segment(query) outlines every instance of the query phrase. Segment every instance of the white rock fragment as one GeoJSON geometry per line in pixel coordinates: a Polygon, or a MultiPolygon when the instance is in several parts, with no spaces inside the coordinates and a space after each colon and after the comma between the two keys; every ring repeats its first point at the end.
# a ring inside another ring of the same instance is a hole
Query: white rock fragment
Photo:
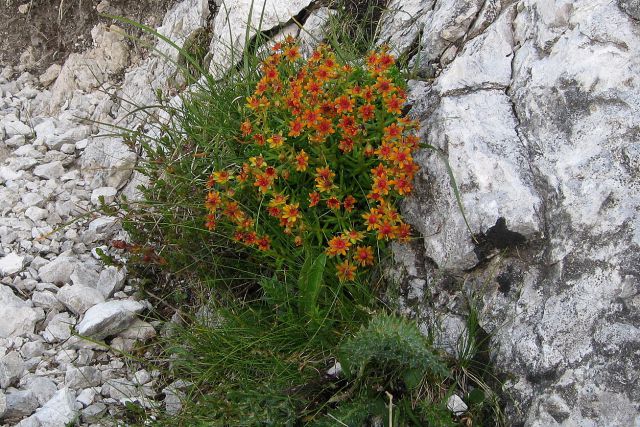
{"type": "Polygon", "coordinates": [[[451,395],[447,401],[447,407],[454,415],[458,416],[464,413],[468,410],[468,407],[460,397],[454,394],[455,395],[451,395]]]}
{"type": "Polygon", "coordinates": [[[71,335],[71,330],[78,320],[68,313],[59,313],[53,317],[42,334],[42,336],[47,342],[51,343],[63,341],[67,340],[71,335]]]}
{"type": "Polygon", "coordinates": [[[17,273],[23,269],[24,263],[24,257],[12,252],[4,257],[0,258],[0,276],[6,276],[17,273]]]}
{"type": "Polygon", "coordinates": [[[99,339],[116,334],[127,328],[135,319],[137,315],[146,309],[146,304],[137,301],[127,300],[122,300],[118,301],[109,301],[94,306],[87,311],[83,319],[77,326],[78,334],[86,336],[92,336],[99,339]]]}
{"type": "Polygon", "coordinates": [[[45,87],[47,87],[53,83],[57,78],[60,73],[61,67],[59,64],[52,64],[39,78],[39,82],[45,87]]]}
{"type": "Polygon", "coordinates": [[[6,405],[5,420],[19,420],[33,413],[39,405],[36,395],[30,390],[18,390],[12,389],[6,393],[6,405]]]}
{"type": "Polygon", "coordinates": [[[31,390],[36,397],[40,405],[44,405],[48,401],[50,400],[57,391],[57,387],[55,382],[49,378],[43,377],[34,377],[27,380],[26,389],[31,390]]]}
{"type": "Polygon", "coordinates": [[[82,315],[89,309],[97,304],[104,302],[104,297],[101,292],[94,288],[84,286],[72,285],[64,285],[58,292],[57,299],[76,315],[82,315]]]}
{"type": "Polygon", "coordinates": [[[55,179],[61,177],[65,172],[64,167],[60,161],[55,161],[37,166],[34,170],[35,175],[45,179],[55,179]]]}
{"type": "Polygon", "coordinates": [[[91,366],[79,367],[81,368],[69,367],[67,370],[65,376],[65,385],[73,389],[80,389],[99,386],[102,381],[102,373],[95,367],[91,366]]]}
{"type": "Polygon", "coordinates": [[[119,291],[123,288],[126,278],[127,271],[125,267],[120,268],[113,266],[108,266],[103,270],[102,270],[99,276],[96,287],[103,295],[106,299],[112,297],[114,293],[119,291]]]}
{"type": "Polygon", "coordinates": [[[66,256],[59,256],[54,260],[43,266],[38,271],[38,275],[42,281],[52,283],[68,283],[71,275],[74,271],[77,260],[74,258],[66,256]]]}
{"type": "Polygon", "coordinates": [[[0,358],[0,388],[5,389],[16,382],[23,375],[25,368],[25,362],[17,351],[11,351],[0,358]]]}
{"type": "Polygon", "coordinates": [[[96,206],[100,205],[100,197],[103,197],[106,204],[112,203],[115,199],[117,192],[116,188],[112,187],[101,187],[93,190],[91,197],[91,202],[96,206]]]}
{"type": "Polygon", "coordinates": [[[77,416],[75,405],[75,393],[68,388],[63,388],[58,391],[45,405],[32,416],[36,420],[41,423],[42,426],[53,427],[63,427],[67,426],[75,420],[77,416]]]}

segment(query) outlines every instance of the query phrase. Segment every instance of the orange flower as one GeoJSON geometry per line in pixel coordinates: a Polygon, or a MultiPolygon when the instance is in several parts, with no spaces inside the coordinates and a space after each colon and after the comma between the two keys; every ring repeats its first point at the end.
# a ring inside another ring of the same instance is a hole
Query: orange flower
{"type": "Polygon", "coordinates": [[[402,242],[406,242],[410,240],[411,234],[411,229],[409,225],[405,223],[402,223],[397,226],[397,238],[402,242]]]}
{"type": "Polygon", "coordinates": [[[318,109],[308,109],[304,111],[302,118],[305,122],[305,126],[310,127],[312,127],[320,117],[320,113],[318,109]]]}
{"type": "Polygon", "coordinates": [[[325,167],[321,168],[316,168],[317,175],[315,179],[316,184],[316,188],[321,192],[327,192],[334,188],[333,179],[335,177],[335,173],[331,171],[329,167],[325,167]]]}
{"type": "Polygon", "coordinates": [[[264,146],[265,142],[265,138],[264,135],[260,134],[256,134],[253,138],[255,143],[259,146],[264,146]]]}
{"type": "Polygon", "coordinates": [[[295,246],[299,247],[300,246],[303,244],[303,240],[302,236],[299,235],[294,238],[294,242],[295,246]]]}
{"type": "Polygon", "coordinates": [[[411,155],[411,150],[408,148],[402,148],[394,147],[391,154],[390,153],[389,159],[401,166],[408,163],[413,162],[413,159],[411,155]]]}
{"type": "Polygon", "coordinates": [[[269,147],[273,149],[278,148],[282,146],[285,140],[285,138],[280,134],[274,134],[269,138],[267,140],[268,144],[269,142],[269,147]]]}
{"type": "Polygon", "coordinates": [[[221,201],[221,197],[219,192],[217,191],[212,191],[208,193],[205,203],[205,207],[210,211],[215,211],[220,205],[221,201]]]}
{"type": "Polygon", "coordinates": [[[377,149],[373,152],[380,158],[384,160],[389,160],[391,156],[393,149],[393,145],[387,142],[383,142],[378,149],[377,149]]]}
{"type": "Polygon", "coordinates": [[[374,180],[372,188],[372,192],[382,195],[388,195],[390,187],[394,182],[393,180],[390,180],[385,177],[374,177],[374,180]]]}
{"type": "Polygon", "coordinates": [[[284,50],[284,56],[291,62],[295,61],[301,57],[298,46],[292,46],[284,50]]]}
{"type": "Polygon", "coordinates": [[[255,187],[258,187],[261,193],[267,193],[269,189],[270,189],[272,184],[272,180],[267,176],[264,174],[258,174],[260,175],[256,175],[256,178],[254,184],[255,187]]]}
{"type": "Polygon", "coordinates": [[[326,252],[328,256],[346,255],[347,252],[351,245],[350,241],[344,236],[336,236],[329,240],[328,245],[326,252]]]}
{"type": "Polygon", "coordinates": [[[245,232],[244,235],[244,243],[248,245],[252,245],[256,243],[257,241],[257,236],[256,232],[252,231],[248,232],[245,232]]]}
{"type": "Polygon", "coordinates": [[[356,202],[356,200],[353,196],[349,195],[348,196],[344,198],[343,203],[344,208],[347,212],[351,212],[353,209],[356,202]]]}
{"type": "Polygon", "coordinates": [[[306,91],[313,96],[319,96],[322,91],[322,84],[320,81],[314,80],[310,80],[305,86],[306,91]]]}
{"type": "Polygon", "coordinates": [[[387,108],[387,112],[393,114],[398,115],[402,114],[402,108],[404,104],[405,100],[402,98],[396,96],[394,93],[391,97],[387,97],[384,101],[387,108]]]}
{"type": "Polygon", "coordinates": [[[352,151],[354,146],[354,142],[352,138],[347,137],[343,137],[339,143],[338,148],[345,153],[348,153],[352,151]]]}
{"type": "Polygon", "coordinates": [[[244,214],[239,208],[239,206],[237,202],[233,201],[230,201],[226,203],[226,205],[223,214],[227,217],[233,220],[240,220],[244,218],[244,214]]]}
{"type": "Polygon", "coordinates": [[[375,90],[376,89],[383,95],[389,94],[393,89],[394,87],[392,83],[388,78],[381,76],[380,76],[376,79],[376,83],[374,86],[375,90]]]}
{"type": "Polygon", "coordinates": [[[275,193],[269,204],[270,207],[275,206],[279,206],[285,204],[288,199],[288,196],[280,193],[275,193]]]}
{"type": "Polygon", "coordinates": [[[252,131],[252,126],[250,121],[249,120],[245,120],[241,125],[241,129],[240,127],[243,136],[248,136],[252,131]]]}
{"type": "Polygon", "coordinates": [[[233,178],[229,172],[227,171],[217,171],[212,173],[213,178],[217,184],[224,184],[226,183],[233,178]]]}
{"type": "Polygon", "coordinates": [[[355,262],[362,266],[373,265],[374,258],[373,255],[373,248],[370,246],[358,246],[355,251],[355,255],[354,258],[355,262]]]}
{"type": "Polygon", "coordinates": [[[281,219],[285,220],[287,225],[290,226],[294,224],[299,219],[301,215],[299,210],[299,206],[298,202],[293,204],[288,204],[283,207],[281,219]]]}
{"type": "Polygon", "coordinates": [[[364,238],[364,233],[356,231],[357,230],[351,230],[345,233],[345,234],[348,239],[349,239],[350,243],[354,244],[360,241],[364,238]]]}
{"type": "Polygon", "coordinates": [[[313,193],[309,193],[309,198],[310,204],[309,202],[309,207],[313,207],[317,205],[319,203],[320,199],[320,194],[317,192],[311,192],[313,193]]]}
{"type": "Polygon", "coordinates": [[[394,140],[399,139],[402,135],[402,128],[395,123],[392,123],[392,124],[384,128],[384,137],[382,138],[389,140],[394,140]]]}
{"type": "Polygon", "coordinates": [[[373,105],[369,104],[365,104],[360,107],[359,108],[358,110],[360,114],[360,118],[364,121],[368,121],[374,118],[375,107],[373,105]]]}
{"type": "Polygon", "coordinates": [[[270,239],[267,235],[263,235],[265,236],[260,237],[257,241],[258,248],[263,251],[268,251],[270,248],[270,239]]]}
{"type": "Polygon", "coordinates": [[[336,266],[338,279],[342,282],[349,281],[353,281],[355,278],[356,266],[352,265],[347,259],[345,261],[337,265],[336,266]]]}
{"type": "Polygon", "coordinates": [[[362,216],[365,220],[365,225],[367,225],[367,231],[370,231],[378,228],[380,218],[378,213],[376,209],[371,209],[370,212],[363,214],[362,216]]]}
{"type": "Polygon", "coordinates": [[[267,208],[267,210],[268,214],[273,217],[280,217],[281,215],[281,210],[279,207],[275,206],[271,206],[267,208]]]}
{"type": "Polygon", "coordinates": [[[289,131],[288,136],[299,136],[301,133],[304,127],[303,123],[298,119],[294,119],[296,120],[291,121],[289,125],[289,131]]]}
{"type": "Polygon", "coordinates": [[[408,179],[407,178],[403,176],[399,176],[394,179],[394,187],[398,194],[403,195],[410,193],[412,190],[412,186],[408,179]]]}
{"type": "Polygon", "coordinates": [[[388,240],[389,239],[394,239],[396,231],[396,227],[391,223],[387,220],[385,220],[377,227],[377,237],[379,240],[382,239],[388,240]]]}
{"type": "Polygon", "coordinates": [[[325,118],[321,117],[316,123],[315,128],[319,135],[325,135],[332,134],[336,131],[335,130],[331,121],[325,118]]]}
{"type": "Polygon", "coordinates": [[[341,204],[338,198],[334,196],[331,196],[326,202],[327,205],[330,209],[335,210],[339,209],[341,204]]]}
{"type": "Polygon", "coordinates": [[[209,214],[204,218],[206,219],[205,226],[210,232],[216,228],[216,219],[215,214],[209,214]]]}
{"type": "Polygon", "coordinates": [[[302,150],[296,155],[295,159],[296,165],[296,171],[297,171],[301,172],[306,171],[308,164],[309,157],[307,153],[303,150],[302,150]]]}
{"type": "Polygon", "coordinates": [[[340,114],[346,112],[353,112],[354,102],[352,99],[345,95],[342,96],[338,97],[335,101],[335,105],[336,111],[340,114]]]}

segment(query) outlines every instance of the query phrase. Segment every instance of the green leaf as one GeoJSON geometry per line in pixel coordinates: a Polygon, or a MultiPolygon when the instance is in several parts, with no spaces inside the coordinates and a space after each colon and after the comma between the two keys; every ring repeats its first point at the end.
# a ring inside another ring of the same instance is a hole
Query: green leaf
{"type": "Polygon", "coordinates": [[[467,399],[467,403],[475,405],[483,403],[485,399],[485,395],[482,389],[474,389],[468,394],[467,399]]]}
{"type": "Polygon", "coordinates": [[[327,259],[326,255],[323,252],[312,261],[312,256],[308,254],[303,265],[299,279],[298,286],[300,293],[300,308],[303,314],[307,315],[312,321],[318,320],[319,310],[317,304],[321,289],[322,281],[327,259]]]}

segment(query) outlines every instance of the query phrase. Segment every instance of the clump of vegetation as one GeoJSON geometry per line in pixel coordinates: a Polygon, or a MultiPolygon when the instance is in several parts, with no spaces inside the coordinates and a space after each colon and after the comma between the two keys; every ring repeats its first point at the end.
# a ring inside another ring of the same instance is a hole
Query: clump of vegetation
{"type": "MultiPolygon", "coordinates": [[[[436,349],[411,321],[393,315],[381,301],[388,285],[383,267],[390,257],[390,241],[405,242],[413,238],[396,207],[399,200],[411,192],[417,167],[412,154],[420,147],[414,122],[402,116],[406,82],[400,67],[384,46],[364,54],[324,43],[304,59],[294,38],[272,43],[271,54],[261,59],[250,54],[222,80],[213,80],[202,68],[200,59],[182,55],[201,75],[197,88],[183,95],[179,104],[159,97],[166,119],[148,123],[157,127],[152,138],[143,128],[126,132],[125,139],[144,153],[138,169],[149,181],[140,187],[142,202],[123,202],[119,209],[132,242],[114,242],[114,248],[128,252],[140,275],[148,277],[141,290],[156,299],[160,316],[167,318],[177,310],[187,323],[173,326],[157,355],[168,381],[178,378],[191,384],[179,415],[156,414],[143,422],[170,425],[322,426],[327,425],[454,425],[461,420],[446,408],[446,400],[461,384],[456,363],[436,349]]],[[[483,403],[470,408],[467,419],[486,419],[483,403]]],[[[245,45],[265,45],[267,41],[259,40],[245,45]]],[[[465,375],[475,369],[465,364],[465,375]]]]}

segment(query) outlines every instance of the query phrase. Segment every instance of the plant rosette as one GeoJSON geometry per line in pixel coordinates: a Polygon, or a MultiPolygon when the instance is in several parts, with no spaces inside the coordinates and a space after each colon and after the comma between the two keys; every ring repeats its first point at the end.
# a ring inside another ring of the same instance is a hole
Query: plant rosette
{"type": "Polygon", "coordinates": [[[385,253],[389,240],[407,241],[411,235],[410,226],[403,221],[395,206],[398,201],[412,191],[413,179],[418,169],[411,154],[420,146],[415,132],[418,123],[401,116],[406,97],[404,83],[392,57],[384,47],[369,54],[362,63],[343,64],[328,46],[320,45],[307,59],[303,59],[294,38],[288,38],[283,42],[274,44],[271,54],[260,64],[260,79],[246,104],[246,117],[239,130],[236,142],[244,145],[245,160],[212,172],[208,181],[205,205],[208,211],[205,222],[207,228],[212,231],[225,224],[224,230],[232,234],[235,241],[258,250],[277,259],[284,259],[293,251],[311,248],[312,253],[325,252],[340,281],[354,281],[359,273],[371,266],[385,253]]]}

